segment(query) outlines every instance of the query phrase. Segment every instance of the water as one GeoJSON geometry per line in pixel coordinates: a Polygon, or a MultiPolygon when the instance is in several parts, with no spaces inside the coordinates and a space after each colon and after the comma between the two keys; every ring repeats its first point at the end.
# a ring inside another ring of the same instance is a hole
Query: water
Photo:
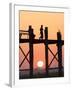
{"type": "MultiPolygon", "coordinates": [[[[33,75],[34,79],[36,76],[36,78],[43,77],[43,78],[48,76],[46,76],[46,70],[44,69],[34,69],[33,71],[33,75]]],[[[28,69],[23,70],[19,71],[19,78],[21,79],[26,78],[30,78],[30,74],[29,76],[30,70],[28,69]]],[[[49,68],[48,73],[49,71],[49,76],[48,77],[58,77],[59,75],[58,70],[60,69],[56,68],[49,68]]],[[[64,76],[64,69],[62,67],[62,76],[64,76]]]]}

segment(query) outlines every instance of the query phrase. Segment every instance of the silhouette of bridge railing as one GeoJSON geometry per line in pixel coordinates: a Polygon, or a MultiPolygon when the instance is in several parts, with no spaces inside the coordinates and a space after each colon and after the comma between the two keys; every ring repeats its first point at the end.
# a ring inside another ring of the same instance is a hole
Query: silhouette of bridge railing
{"type": "Polygon", "coordinates": [[[19,42],[20,44],[23,43],[29,43],[29,50],[27,54],[25,55],[24,51],[22,50],[21,46],[19,46],[19,47],[23,54],[25,58],[23,60],[20,64],[19,67],[21,67],[25,60],[26,59],[30,65],[30,77],[33,77],[33,45],[35,44],[39,44],[43,43],[45,46],[45,61],[46,65],[45,66],[46,72],[46,76],[50,75],[49,74],[48,70],[54,59],[56,59],[58,62],[58,71],[60,78],[62,75],[62,67],[63,69],[62,62],[62,45],[64,45],[64,40],[62,40],[61,32],[59,32],[61,31],[57,32],[57,40],[48,39],[48,27],[45,27],[44,34],[45,32],[45,39],[35,39],[35,34],[34,36],[33,30],[31,26],[30,25],[28,31],[26,31],[20,30],[19,37],[19,42]],[[55,55],[48,46],[50,44],[56,44],[57,48],[57,52],[55,55]],[[48,58],[48,49],[50,51],[53,56],[53,58],[50,63],[49,65],[48,58]],[[29,39],[25,39],[27,38],[24,39],[24,37],[22,40],[21,36],[24,35],[29,35],[29,39]],[[27,57],[28,56],[29,53],[29,61],[27,57]],[[56,55],[58,55],[58,58],[56,58],[56,55]]]}

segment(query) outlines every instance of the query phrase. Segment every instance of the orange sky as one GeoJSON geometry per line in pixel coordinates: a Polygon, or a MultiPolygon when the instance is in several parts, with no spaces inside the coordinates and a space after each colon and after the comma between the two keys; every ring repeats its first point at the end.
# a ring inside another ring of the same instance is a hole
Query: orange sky
{"type": "MultiPolygon", "coordinates": [[[[43,25],[45,29],[46,25],[48,28],[48,33],[49,31],[48,38],[51,39],[57,39],[57,32],[59,29],[62,35],[62,39],[64,40],[64,13],[49,12],[40,12],[26,11],[20,11],[19,14],[19,23],[20,21],[19,26],[20,30],[28,30],[28,26],[31,25],[32,25],[32,26],[34,30],[34,34],[37,36],[34,38],[39,38],[40,34],[40,26],[43,25]]],[[[34,68],[37,68],[37,62],[40,60],[42,60],[44,63],[43,69],[45,66],[45,61],[44,57],[45,59],[44,50],[44,44],[37,44],[35,45],[34,46],[34,61],[33,65],[34,63],[34,68]]],[[[28,50],[28,44],[20,44],[20,45],[24,51],[26,54],[28,50]]],[[[56,53],[57,50],[56,45],[49,45],[49,46],[53,52],[54,53],[56,53]]],[[[20,64],[23,58],[24,58],[23,55],[19,49],[19,62],[20,64]]],[[[24,68],[28,68],[29,66],[26,61],[25,61],[21,68],[23,69],[24,68]]],[[[55,59],[53,63],[51,66],[51,67],[55,67],[57,66],[57,62],[55,59]]],[[[50,54],[50,53],[49,51],[49,55],[48,59],[49,57],[49,62],[50,62],[53,56],[50,54]]],[[[22,38],[26,38],[28,37],[22,36],[22,38]]],[[[64,53],[64,48],[62,48],[62,49],[64,53]]],[[[64,56],[63,52],[62,55],[64,56]]]]}

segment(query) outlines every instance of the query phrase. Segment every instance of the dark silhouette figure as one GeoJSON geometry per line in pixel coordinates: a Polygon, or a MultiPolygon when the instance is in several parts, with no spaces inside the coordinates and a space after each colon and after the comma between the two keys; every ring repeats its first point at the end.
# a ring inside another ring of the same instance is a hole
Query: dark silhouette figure
{"type": "Polygon", "coordinates": [[[33,29],[31,25],[29,25],[29,32],[32,38],[34,39],[35,38],[35,34],[33,33],[33,29]]]}
{"type": "Polygon", "coordinates": [[[43,25],[41,25],[40,30],[40,35],[39,39],[43,39],[43,25]]]}

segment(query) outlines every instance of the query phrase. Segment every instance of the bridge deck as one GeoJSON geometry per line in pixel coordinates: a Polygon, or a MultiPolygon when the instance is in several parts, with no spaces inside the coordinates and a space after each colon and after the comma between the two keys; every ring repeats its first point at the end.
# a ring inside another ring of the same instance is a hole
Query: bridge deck
{"type": "MultiPolygon", "coordinates": [[[[44,38],[43,40],[37,39],[33,39],[33,44],[37,44],[44,43],[46,42],[44,38]]],[[[47,40],[47,43],[50,44],[57,44],[58,40],[47,40]]],[[[29,43],[31,41],[28,39],[20,39],[20,41],[18,42],[23,43],[29,43]]],[[[62,41],[62,46],[64,44],[64,40],[60,40],[62,41]]]]}

